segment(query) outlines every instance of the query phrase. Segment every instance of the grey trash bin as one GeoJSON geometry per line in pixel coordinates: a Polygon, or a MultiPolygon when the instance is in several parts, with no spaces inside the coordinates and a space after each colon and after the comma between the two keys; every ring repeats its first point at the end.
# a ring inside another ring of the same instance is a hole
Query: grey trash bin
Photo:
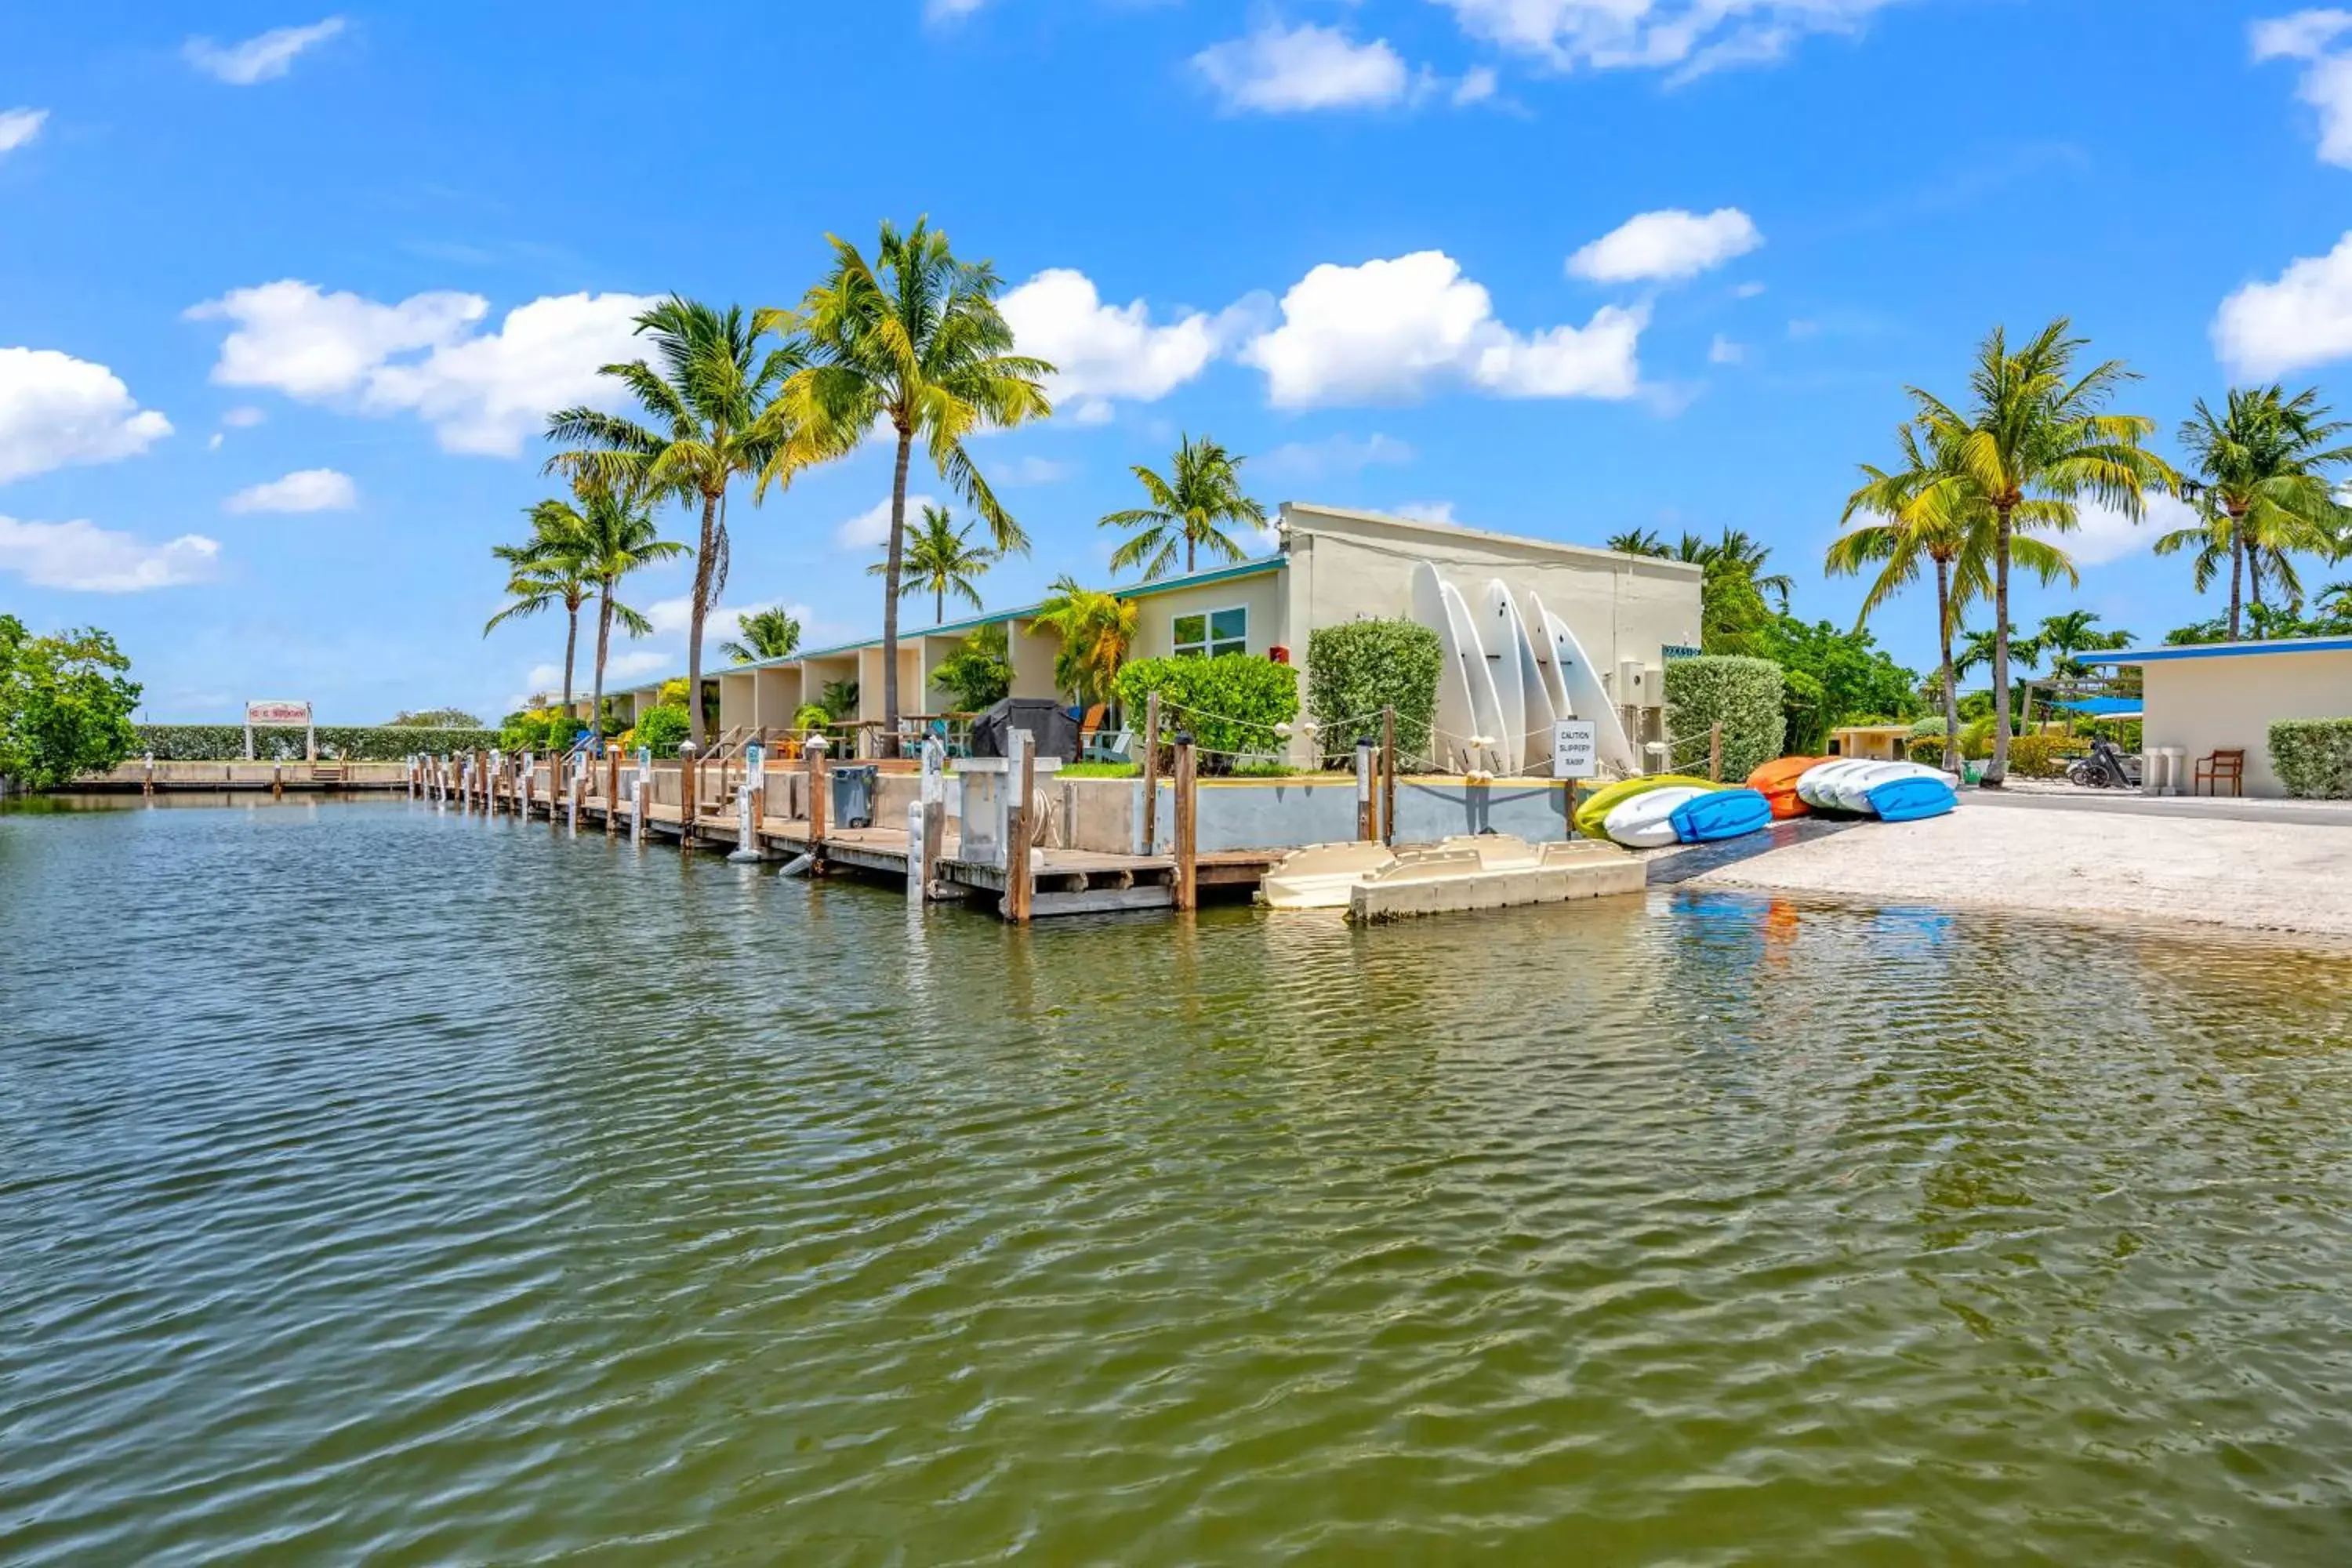
{"type": "Polygon", "coordinates": [[[830,784],[829,816],[835,826],[845,828],[864,828],[873,826],[875,793],[878,768],[872,765],[836,766],[828,771],[830,784]]]}

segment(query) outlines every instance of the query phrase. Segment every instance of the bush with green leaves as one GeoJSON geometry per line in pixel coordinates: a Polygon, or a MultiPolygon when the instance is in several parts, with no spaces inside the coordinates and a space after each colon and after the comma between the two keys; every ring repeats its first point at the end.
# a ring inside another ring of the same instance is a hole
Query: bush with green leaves
{"type": "Polygon", "coordinates": [[[1784,686],[1783,711],[1785,722],[1784,754],[1801,756],[1822,755],[1827,748],[1830,725],[1827,691],[1819,680],[1804,670],[1785,668],[1781,670],[1784,686]]]}
{"type": "Polygon", "coordinates": [[[142,686],[126,679],[131,664],[108,634],[92,626],[36,638],[16,617],[0,614],[0,776],[32,788],[55,788],[86,773],[108,771],[130,756],[136,742],[131,719],[141,699],[142,686]]]}
{"type": "Polygon", "coordinates": [[[1358,734],[1378,734],[1381,710],[1392,706],[1396,713],[1396,741],[1401,758],[1426,757],[1443,662],[1442,644],[1433,630],[1406,619],[1367,619],[1310,630],[1307,646],[1307,709],[1320,728],[1320,749],[1327,763],[1349,757],[1358,734]]]}
{"type": "Polygon", "coordinates": [[[803,733],[823,730],[832,722],[832,716],[822,705],[811,703],[802,705],[795,714],[793,724],[794,730],[803,733]]]}
{"type": "Polygon", "coordinates": [[[1940,767],[1944,762],[1945,738],[1940,734],[1912,739],[1908,743],[1906,755],[1912,763],[1940,767]]]}
{"type": "MultiPolygon", "coordinates": [[[[320,758],[350,762],[394,762],[418,754],[447,755],[500,748],[501,732],[485,728],[431,728],[377,726],[320,726],[314,731],[320,758]]],[[[135,725],[131,755],[152,754],[158,761],[231,762],[244,758],[244,727],[231,724],[135,725]]],[[[301,761],[305,756],[307,732],[301,728],[265,727],[255,730],[255,756],[259,761],[301,761]]]]}
{"type": "Polygon", "coordinates": [[[1911,723],[1909,733],[1911,738],[1916,739],[1933,737],[1939,740],[1946,735],[1948,727],[1946,721],[1941,715],[1931,715],[1916,720],[1911,723]]]}
{"type": "Polygon", "coordinates": [[[634,731],[632,744],[639,748],[649,748],[656,760],[677,757],[678,745],[689,738],[691,728],[689,714],[683,704],[662,703],[648,709],[638,716],[634,731]]]}
{"type": "Polygon", "coordinates": [[[1139,659],[1123,666],[1117,679],[1118,696],[1131,722],[1141,720],[1149,695],[1156,690],[1161,697],[1163,739],[1189,731],[1199,747],[1202,772],[1226,773],[1240,754],[1282,754],[1287,744],[1274,728],[1296,720],[1301,704],[1297,670],[1253,654],[1229,654],[1215,657],[1139,659]]]}
{"type": "Polygon", "coordinates": [[[2045,734],[2022,734],[2012,737],[2009,753],[2009,771],[2019,777],[2030,779],[2047,779],[2062,776],[2068,753],[2060,737],[2045,734]]]}
{"type": "Polygon", "coordinates": [[[980,627],[966,637],[932,671],[931,683],[950,696],[958,710],[976,713],[988,709],[1009,694],[1013,678],[1007,627],[1001,622],[980,627]]]}
{"type": "Polygon", "coordinates": [[[1963,726],[1960,738],[1961,754],[1966,760],[1988,760],[1991,753],[1996,721],[1992,715],[1987,714],[1968,721],[1963,726]]]}
{"type": "Polygon", "coordinates": [[[1751,771],[1781,755],[1786,731],[1786,689],[1782,669],[1770,660],[1739,656],[1705,655],[1669,661],[1664,668],[1665,721],[1677,767],[1695,772],[1706,763],[1706,741],[1714,725],[1722,727],[1722,773],[1725,779],[1745,779],[1751,771]]]}
{"type": "Polygon", "coordinates": [[[585,721],[551,707],[520,711],[508,715],[501,724],[499,739],[499,749],[510,753],[530,752],[540,756],[566,750],[587,727],[585,721]]]}
{"type": "Polygon", "coordinates": [[[2313,799],[2352,799],[2352,718],[2277,721],[2269,727],[2268,741],[2273,767],[2291,797],[2313,799]]]}

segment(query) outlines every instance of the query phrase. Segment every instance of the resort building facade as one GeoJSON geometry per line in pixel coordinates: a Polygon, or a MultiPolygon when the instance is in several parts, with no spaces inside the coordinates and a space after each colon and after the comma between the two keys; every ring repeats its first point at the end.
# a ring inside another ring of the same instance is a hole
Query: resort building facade
{"type": "Polygon", "coordinates": [[[2137,668],[2142,676],[2143,752],[2176,750],[2189,765],[2180,787],[2192,790],[2196,760],[2232,752],[2243,752],[2242,793],[2252,796],[2282,797],[2286,792],[2274,769],[2267,739],[2273,721],[2352,717],[2352,637],[2310,637],[2203,645],[2168,646],[2096,656],[2087,663],[2137,668]]]}
{"type": "MultiPolygon", "coordinates": [[[[1663,664],[1669,652],[1695,651],[1700,642],[1702,568],[1694,564],[1361,511],[1286,502],[1280,509],[1276,552],[1249,562],[1110,590],[1139,609],[1131,658],[1241,653],[1304,666],[1312,631],[1357,620],[1410,616],[1412,573],[1423,561],[1460,581],[1502,579],[1522,596],[1532,589],[1568,624],[1600,672],[1630,736],[1647,739],[1659,733],[1663,664]]],[[[800,710],[835,682],[856,682],[860,722],[883,719],[883,648],[877,637],[773,659],[705,670],[706,695],[715,690],[720,731],[785,731],[800,710]]],[[[973,631],[996,623],[1006,627],[1014,697],[1068,699],[1053,685],[1057,639],[1034,629],[1044,605],[1032,605],[900,632],[898,653],[901,716],[947,711],[953,699],[932,684],[931,674],[973,631]]],[[[616,715],[625,722],[656,700],[662,680],[616,691],[616,715]]],[[[1304,763],[1308,742],[1301,736],[1293,744],[1304,763]]]]}

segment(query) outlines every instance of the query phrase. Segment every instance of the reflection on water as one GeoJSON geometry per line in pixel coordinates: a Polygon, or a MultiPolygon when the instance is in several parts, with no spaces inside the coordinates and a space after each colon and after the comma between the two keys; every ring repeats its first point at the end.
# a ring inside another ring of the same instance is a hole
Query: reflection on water
{"type": "Polygon", "coordinates": [[[1520,1561],[1776,1563],[1812,1559],[2336,1562],[2352,1517],[2351,1332],[2341,1300],[2352,1193],[2346,958],[1912,910],[1862,910],[1688,894],[1374,929],[1235,910],[1007,927],[877,891],[408,805],[238,799],[240,808],[0,815],[0,1560],[542,1560],[596,1547],[642,1561],[1520,1561]]]}

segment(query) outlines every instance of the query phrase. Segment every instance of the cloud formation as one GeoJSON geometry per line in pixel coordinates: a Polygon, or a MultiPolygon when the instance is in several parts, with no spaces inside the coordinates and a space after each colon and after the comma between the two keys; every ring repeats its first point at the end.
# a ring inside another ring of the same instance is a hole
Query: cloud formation
{"type": "Polygon", "coordinates": [[[2254,23],[2250,29],[2251,54],[2257,64],[2284,58],[2303,62],[2304,68],[2296,95],[2317,113],[2319,125],[2319,157],[2329,163],[2352,168],[2352,11],[2315,9],[2254,23]]]}
{"type": "Polygon", "coordinates": [[[1227,110],[1281,113],[1390,104],[1405,98],[1412,80],[1405,60],[1383,38],[1359,45],[1341,28],[1303,24],[1290,28],[1269,23],[1241,37],[1214,45],[1192,57],[1192,66],[1215,89],[1227,110]]]}
{"type": "Polygon", "coordinates": [[[0,111],[0,155],[30,143],[38,136],[48,116],[48,110],[21,107],[0,111]]]}
{"type": "MultiPolygon", "coordinates": [[[[890,499],[886,496],[873,507],[844,521],[835,529],[835,544],[842,549],[861,552],[877,550],[887,545],[889,535],[891,507],[890,499]]],[[[929,495],[908,494],[906,500],[905,516],[910,524],[919,520],[923,507],[938,504],[929,495]]]]}
{"type": "Polygon", "coordinates": [[[173,430],[169,421],[159,412],[140,409],[124,383],[107,367],[55,351],[0,347],[0,483],[69,465],[100,463],[137,455],[173,430]]]}
{"type": "Polygon", "coordinates": [[[126,533],[102,529],[86,520],[54,522],[26,521],[0,515],[0,570],[11,571],[33,586],[79,592],[132,593],[199,582],[210,576],[219,550],[216,541],[192,532],[156,545],[126,533]]]}
{"type": "Polygon", "coordinates": [[[2347,233],[2326,257],[2296,259],[2274,281],[2249,283],[2223,300],[2210,329],[2217,355],[2233,374],[2252,379],[2267,379],[2352,356],[2352,233],[2347,233]]]}
{"type": "Polygon", "coordinates": [[[310,25],[274,29],[233,45],[223,46],[205,37],[191,37],[184,47],[184,56],[197,69],[221,82],[236,86],[249,86],[284,77],[289,72],[296,58],[308,48],[341,32],[347,25],[341,16],[331,16],[310,25]]]}
{"type": "Polygon", "coordinates": [[[1676,280],[1695,276],[1759,248],[1764,238],[1748,214],[1728,206],[1703,216],[1677,208],[1639,214],[1609,234],[1581,247],[1568,259],[1570,275],[1601,283],[1676,280]]]}
{"type": "Polygon", "coordinates": [[[1224,344],[1244,328],[1248,316],[1241,308],[1213,316],[1196,310],[1155,325],[1146,302],[1139,299],[1122,306],[1104,303],[1093,280],[1076,269],[1055,268],[1043,271],[1004,295],[999,303],[1021,352],[1045,360],[1057,367],[1046,386],[1059,411],[1087,424],[1108,416],[1108,400],[1155,401],[1200,374],[1224,344]]]}
{"type": "Polygon", "coordinates": [[[254,485],[234,494],[223,503],[223,510],[232,513],[270,512],[302,513],[333,510],[347,510],[358,504],[356,486],[350,477],[330,468],[294,471],[277,480],[254,485]]]}
{"type": "Polygon", "coordinates": [[[1535,58],[1553,69],[1654,69],[1669,71],[1677,82],[1721,69],[1777,61],[1810,34],[1858,32],[1871,15],[1894,0],[1437,0],[1453,11],[1461,28],[1471,37],[1535,58]]]}

